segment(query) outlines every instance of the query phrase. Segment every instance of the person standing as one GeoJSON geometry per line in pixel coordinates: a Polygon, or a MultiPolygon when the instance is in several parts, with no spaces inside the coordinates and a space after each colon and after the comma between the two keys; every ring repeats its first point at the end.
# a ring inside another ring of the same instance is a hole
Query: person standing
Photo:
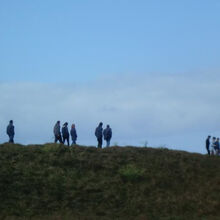
{"type": "Polygon", "coordinates": [[[9,124],[7,127],[6,132],[9,137],[9,143],[14,143],[14,137],[15,133],[14,129],[13,120],[11,120],[10,119],[9,124]]]}
{"type": "Polygon", "coordinates": [[[55,138],[55,142],[56,144],[58,140],[59,142],[62,143],[63,143],[62,140],[60,129],[60,121],[57,121],[54,127],[54,130],[53,130],[55,138]]]}
{"type": "Polygon", "coordinates": [[[62,129],[63,143],[64,145],[66,140],[67,140],[68,147],[69,145],[69,137],[68,124],[66,121],[63,125],[62,129]]]}
{"type": "Polygon", "coordinates": [[[75,124],[72,124],[70,133],[71,135],[72,141],[72,145],[75,145],[76,143],[77,137],[77,133],[75,128],[75,124]]]}
{"type": "Polygon", "coordinates": [[[110,141],[112,137],[112,130],[109,125],[107,125],[103,132],[104,140],[106,140],[106,147],[109,147],[110,145],[110,141]]]}
{"type": "Polygon", "coordinates": [[[210,148],[209,150],[210,144],[210,140],[211,136],[208,136],[206,140],[206,149],[208,153],[209,156],[210,154],[210,148]]]}
{"type": "Polygon", "coordinates": [[[219,138],[217,138],[215,144],[215,149],[216,155],[219,155],[219,146],[220,148],[219,143],[219,138]]]}
{"type": "Polygon", "coordinates": [[[211,155],[214,155],[215,154],[216,144],[216,137],[214,137],[212,138],[211,149],[211,155]]]}
{"type": "Polygon", "coordinates": [[[103,132],[103,128],[102,127],[103,123],[101,121],[95,131],[95,135],[97,139],[98,143],[98,147],[97,145],[98,148],[102,148],[102,144],[103,132]]]}

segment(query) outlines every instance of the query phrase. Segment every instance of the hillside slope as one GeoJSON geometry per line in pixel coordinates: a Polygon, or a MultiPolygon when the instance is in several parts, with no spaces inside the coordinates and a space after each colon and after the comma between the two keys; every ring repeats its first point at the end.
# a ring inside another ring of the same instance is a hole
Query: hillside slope
{"type": "Polygon", "coordinates": [[[4,144],[0,146],[0,219],[51,219],[144,219],[220,219],[220,158],[178,151],[163,149],[124,147],[113,147],[106,149],[97,149],[93,147],[68,147],[57,144],[50,144],[34,146],[27,146],[4,144]]]}

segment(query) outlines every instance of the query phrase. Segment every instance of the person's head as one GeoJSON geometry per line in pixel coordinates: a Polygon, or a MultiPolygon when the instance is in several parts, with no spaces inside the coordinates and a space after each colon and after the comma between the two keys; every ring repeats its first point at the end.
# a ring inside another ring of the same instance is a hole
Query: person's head
{"type": "Polygon", "coordinates": [[[108,125],[105,127],[110,128],[110,126],[108,125]]]}
{"type": "Polygon", "coordinates": [[[216,140],[216,137],[214,137],[211,139],[216,140]]]}
{"type": "Polygon", "coordinates": [[[75,128],[75,124],[71,124],[73,125],[70,127],[75,128]]]}
{"type": "Polygon", "coordinates": [[[217,138],[217,141],[219,141],[219,138],[217,138]]]}
{"type": "Polygon", "coordinates": [[[209,139],[212,137],[209,135],[208,138],[209,139]]]}
{"type": "Polygon", "coordinates": [[[60,124],[60,121],[57,121],[57,124],[60,124]]]}
{"type": "Polygon", "coordinates": [[[99,124],[99,127],[102,127],[103,123],[101,121],[99,124]]]}
{"type": "Polygon", "coordinates": [[[10,120],[9,123],[12,124],[13,124],[13,120],[10,120]]]}
{"type": "Polygon", "coordinates": [[[68,124],[68,122],[66,122],[65,121],[64,126],[67,126],[68,124]]]}

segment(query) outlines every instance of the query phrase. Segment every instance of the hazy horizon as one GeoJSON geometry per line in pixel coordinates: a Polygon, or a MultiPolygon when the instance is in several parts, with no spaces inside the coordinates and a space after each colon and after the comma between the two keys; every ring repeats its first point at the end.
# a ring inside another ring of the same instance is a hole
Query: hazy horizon
{"type": "Polygon", "coordinates": [[[169,148],[205,153],[205,140],[207,135],[220,136],[219,119],[219,91],[220,85],[219,72],[220,46],[219,42],[220,32],[218,28],[220,16],[220,2],[216,0],[210,2],[204,1],[187,1],[178,2],[173,0],[163,1],[135,1],[126,0],[100,1],[102,0],[87,1],[53,0],[32,2],[24,0],[10,2],[2,0],[0,10],[1,41],[0,64],[0,98],[1,102],[0,113],[0,144],[8,140],[5,130],[9,120],[14,119],[16,132],[15,141],[24,144],[33,144],[53,142],[53,127],[56,121],[69,122],[69,128],[72,123],[76,124],[79,144],[96,145],[94,130],[100,121],[111,126],[113,130],[112,144],[144,146],[146,141],[153,147],[165,146],[169,148]]]}

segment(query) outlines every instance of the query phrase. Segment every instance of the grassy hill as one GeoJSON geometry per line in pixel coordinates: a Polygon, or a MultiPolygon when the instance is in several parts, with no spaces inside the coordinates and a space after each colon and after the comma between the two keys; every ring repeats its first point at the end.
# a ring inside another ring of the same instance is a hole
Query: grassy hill
{"type": "Polygon", "coordinates": [[[93,147],[67,147],[63,145],[53,144],[27,146],[4,144],[0,146],[0,219],[76,219],[87,220],[100,219],[138,219],[143,220],[160,219],[164,220],[201,219],[220,219],[220,158],[203,155],[165,149],[122,147],[113,147],[106,149],[97,149],[93,147]]]}

